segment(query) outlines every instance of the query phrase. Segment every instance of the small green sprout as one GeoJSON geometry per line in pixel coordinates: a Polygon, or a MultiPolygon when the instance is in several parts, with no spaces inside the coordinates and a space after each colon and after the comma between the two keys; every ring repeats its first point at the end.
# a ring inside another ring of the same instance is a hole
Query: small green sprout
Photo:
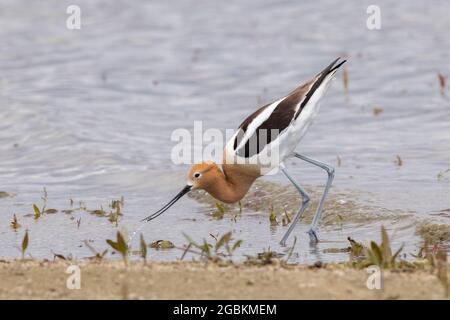
{"type": "Polygon", "coordinates": [[[40,209],[38,208],[36,204],[33,204],[34,216],[34,217],[36,220],[39,219],[42,214],[40,209]]]}
{"type": "Polygon", "coordinates": [[[223,219],[225,213],[225,209],[223,205],[221,203],[217,202],[215,204],[217,209],[218,210],[212,213],[212,217],[217,220],[219,220],[223,219]]]}
{"type": "Polygon", "coordinates": [[[227,232],[219,238],[215,237],[212,238],[217,239],[215,245],[210,244],[204,239],[202,244],[197,243],[191,238],[185,234],[184,235],[188,242],[188,245],[183,254],[182,259],[188,251],[192,253],[199,254],[202,258],[206,258],[207,260],[216,262],[221,261],[221,257],[231,257],[236,249],[240,247],[242,243],[242,240],[238,240],[232,243],[232,232],[227,232]],[[200,251],[190,250],[191,246],[199,250],[200,251]],[[223,248],[226,250],[221,250],[223,248]]]}
{"type": "Polygon", "coordinates": [[[24,237],[22,241],[21,252],[22,250],[22,260],[24,260],[26,251],[28,247],[29,243],[29,239],[28,230],[26,230],[25,233],[24,237]]]}
{"type": "Polygon", "coordinates": [[[118,230],[117,235],[117,240],[114,242],[113,240],[107,239],[106,241],[113,249],[121,254],[125,265],[128,266],[128,247],[126,242],[123,236],[118,230]]]}
{"type": "Polygon", "coordinates": [[[175,246],[171,241],[165,240],[156,240],[150,244],[150,247],[156,249],[170,249],[175,247],[175,246]]]}
{"type": "Polygon", "coordinates": [[[270,224],[272,226],[277,226],[278,224],[277,217],[273,207],[273,206],[272,204],[269,218],[270,224]]]}

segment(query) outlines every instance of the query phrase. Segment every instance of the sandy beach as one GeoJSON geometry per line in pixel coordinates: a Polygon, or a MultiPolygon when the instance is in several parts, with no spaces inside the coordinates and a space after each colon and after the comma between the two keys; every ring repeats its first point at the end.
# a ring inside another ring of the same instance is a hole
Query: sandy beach
{"type": "Polygon", "coordinates": [[[133,263],[126,268],[122,261],[108,261],[97,263],[84,261],[79,263],[81,278],[81,289],[68,289],[66,283],[71,274],[65,272],[71,263],[64,261],[48,262],[26,261],[2,261],[0,265],[0,278],[2,282],[0,289],[0,299],[444,299],[444,289],[434,273],[427,271],[383,271],[381,290],[369,290],[366,285],[368,274],[365,270],[355,270],[342,265],[326,265],[321,267],[285,266],[278,264],[263,266],[250,266],[241,264],[225,265],[197,262],[143,263],[133,263]]]}

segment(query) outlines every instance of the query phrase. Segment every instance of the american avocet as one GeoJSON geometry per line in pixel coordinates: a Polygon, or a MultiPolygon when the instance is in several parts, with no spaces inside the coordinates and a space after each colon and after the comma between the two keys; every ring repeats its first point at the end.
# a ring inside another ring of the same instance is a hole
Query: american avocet
{"type": "Polygon", "coordinates": [[[339,61],[339,57],[311,80],[300,86],[284,97],[262,107],[245,119],[236,133],[227,144],[224,151],[222,171],[215,162],[210,161],[194,164],[190,169],[187,176],[187,185],[167,204],[144,220],[149,221],[154,219],[166,211],[185,194],[194,189],[203,189],[217,199],[227,203],[235,203],[243,198],[255,180],[263,174],[263,167],[261,158],[269,153],[275,154],[277,161],[270,163],[269,169],[280,168],[302,197],[302,203],[289,228],[281,240],[281,244],[284,245],[291,232],[307,207],[310,199],[306,192],[292,177],[288,172],[284,164],[285,159],[292,156],[321,168],[327,172],[328,176],[324,191],[308,232],[311,242],[318,242],[316,230],[326,196],[331,186],[334,175],[334,168],[326,164],[295,152],[295,148],[318,113],[320,99],[325,93],[334,75],[338,69],[347,60],[339,61]]]}

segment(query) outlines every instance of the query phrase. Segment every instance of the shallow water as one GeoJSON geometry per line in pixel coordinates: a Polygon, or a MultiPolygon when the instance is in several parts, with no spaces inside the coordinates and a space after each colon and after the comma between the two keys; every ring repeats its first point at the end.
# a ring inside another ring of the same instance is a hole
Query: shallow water
{"type": "MultiPolygon", "coordinates": [[[[30,230],[30,254],[38,258],[52,257],[52,251],[82,257],[92,255],[82,241],[87,239],[100,251],[106,247],[105,239],[115,237],[116,227],[106,219],[92,216],[82,211],[73,213],[74,218],[62,213],[47,215],[36,221],[24,215],[32,212],[32,203],[40,204],[44,186],[48,192],[48,207],[62,210],[70,207],[69,199],[84,202],[89,209],[106,208],[112,199],[125,198],[124,215],[118,226],[131,233],[141,225],[140,219],[159,208],[184,185],[184,173],[188,166],[175,165],[170,160],[172,130],[179,128],[193,129],[193,121],[202,120],[204,128],[233,129],[259,105],[283,95],[319,71],[338,55],[348,56],[349,92],[345,94],[340,73],[323,101],[320,115],[296,150],[337,166],[337,155],[341,160],[319,234],[321,241],[317,247],[310,248],[306,233],[308,223],[302,222],[295,232],[298,239],[292,261],[305,262],[347,260],[347,254],[324,254],[323,249],[347,246],[347,235],[362,242],[379,238],[380,225],[386,225],[396,248],[404,242],[407,253],[416,251],[421,241],[413,232],[420,221],[429,219],[449,225],[448,215],[437,215],[450,207],[450,173],[438,179],[438,173],[450,168],[450,89],[443,97],[440,93],[437,72],[450,76],[449,57],[450,2],[437,0],[432,7],[421,1],[396,2],[378,1],[382,15],[382,29],[370,31],[366,27],[368,1],[298,3],[294,1],[230,1],[219,3],[186,0],[171,5],[166,1],[115,1],[77,1],[82,10],[82,30],[72,31],[65,28],[67,1],[0,1],[0,191],[15,193],[14,197],[0,198],[0,257],[20,257],[18,247],[26,227],[30,230]],[[14,212],[18,217],[21,227],[16,233],[8,225],[14,212]],[[384,108],[378,116],[373,115],[373,107],[384,108]],[[395,164],[397,154],[403,159],[401,167],[395,164]],[[353,207],[338,206],[351,200],[353,207]],[[342,223],[334,220],[339,214],[344,216],[342,223]],[[79,230],[75,221],[81,217],[79,230]]],[[[268,218],[274,185],[263,185],[266,209],[246,207],[234,223],[227,212],[223,220],[215,220],[209,215],[215,208],[204,198],[185,198],[163,216],[141,228],[147,240],[167,239],[181,247],[185,242],[183,232],[198,240],[233,230],[235,238],[245,240],[237,256],[253,255],[268,248],[283,252],[278,243],[287,227],[270,227],[268,218]]],[[[317,199],[325,179],[324,172],[293,160],[287,163],[291,171],[317,199]]],[[[150,250],[150,258],[165,260],[180,258],[182,251],[174,250],[150,250]]],[[[296,194],[291,190],[283,201],[291,211],[295,210],[296,194]]],[[[288,183],[279,175],[263,179],[282,187],[288,183]]]]}

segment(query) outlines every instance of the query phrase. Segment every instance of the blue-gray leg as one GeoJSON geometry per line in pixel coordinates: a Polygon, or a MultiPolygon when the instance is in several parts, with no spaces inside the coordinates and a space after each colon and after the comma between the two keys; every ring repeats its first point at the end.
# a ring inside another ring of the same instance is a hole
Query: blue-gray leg
{"type": "Polygon", "coordinates": [[[323,169],[327,172],[328,176],[324,192],[321,198],[309,230],[308,233],[310,237],[311,242],[318,242],[318,239],[316,231],[318,223],[321,217],[321,214],[326,197],[331,186],[334,178],[334,168],[324,163],[310,158],[294,152],[294,156],[300,159],[317,166],[323,169]]]}
{"type": "Polygon", "coordinates": [[[286,241],[289,236],[293,230],[296,224],[303,214],[307,207],[309,203],[310,199],[308,195],[304,189],[297,183],[294,180],[289,174],[286,169],[283,163],[280,167],[282,172],[285,174],[288,179],[294,186],[298,191],[302,197],[302,204],[299,210],[292,221],[287,231],[280,242],[280,244],[284,246],[286,243],[286,241]]]}

